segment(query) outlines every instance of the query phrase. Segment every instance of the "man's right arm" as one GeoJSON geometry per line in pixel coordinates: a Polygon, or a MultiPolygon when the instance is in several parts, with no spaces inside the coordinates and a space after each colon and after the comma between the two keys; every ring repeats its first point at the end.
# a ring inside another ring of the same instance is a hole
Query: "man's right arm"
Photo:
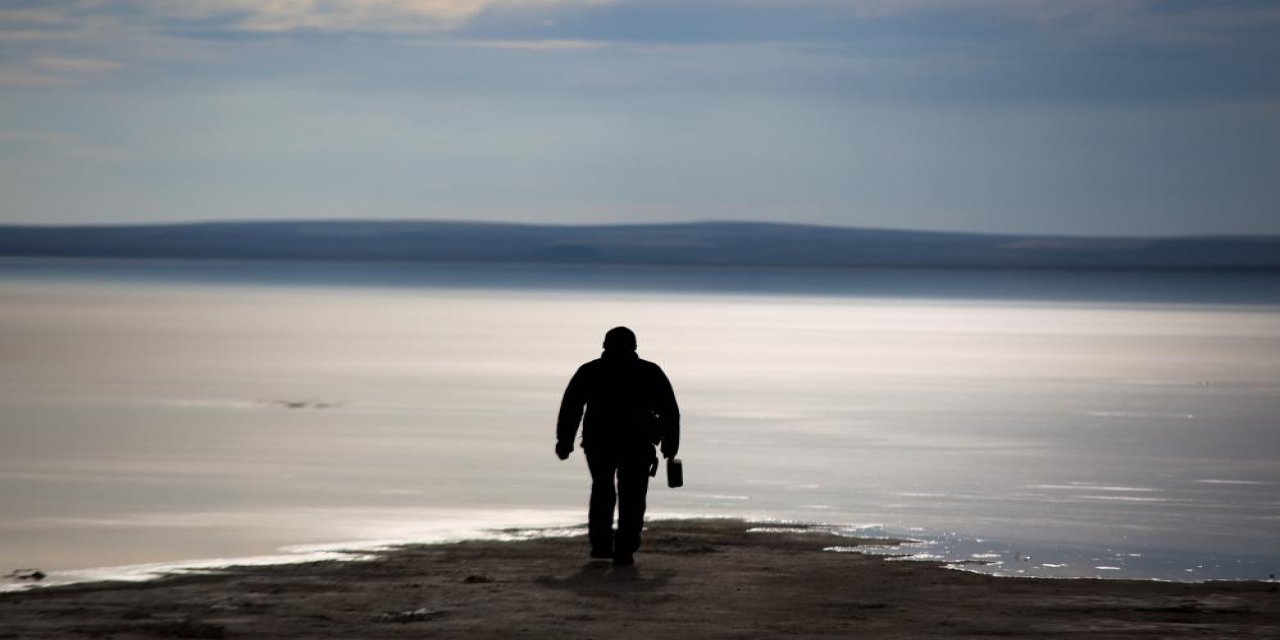
{"type": "Polygon", "coordinates": [[[573,441],[575,437],[581,420],[586,399],[585,394],[586,365],[578,369],[566,388],[562,400],[557,420],[556,441],[556,453],[561,460],[565,460],[573,450],[573,441]]]}

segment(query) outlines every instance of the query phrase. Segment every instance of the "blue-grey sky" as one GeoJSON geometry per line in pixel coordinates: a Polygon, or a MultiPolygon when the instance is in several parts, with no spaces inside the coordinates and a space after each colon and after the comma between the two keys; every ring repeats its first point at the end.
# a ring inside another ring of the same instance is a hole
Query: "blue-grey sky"
{"type": "Polygon", "coordinates": [[[217,219],[402,218],[588,223],[737,219],[943,230],[1095,234],[1280,233],[1280,3],[1270,1],[1112,0],[0,0],[0,223],[127,223],[217,219]]]}

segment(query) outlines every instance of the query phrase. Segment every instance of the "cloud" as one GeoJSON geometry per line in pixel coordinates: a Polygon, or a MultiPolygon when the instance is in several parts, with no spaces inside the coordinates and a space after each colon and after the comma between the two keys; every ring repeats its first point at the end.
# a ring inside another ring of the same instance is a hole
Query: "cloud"
{"type": "Polygon", "coordinates": [[[120,69],[122,65],[111,60],[81,57],[51,56],[39,56],[22,63],[0,65],[0,85],[33,87],[62,85],[97,78],[120,69]]]}
{"type": "Polygon", "coordinates": [[[428,40],[406,40],[399,43],[412,46],[443,46],[474,47],[492,49],[543,52],[584,51],[600,50],[616,46],[613,42],[593,40],[561,39],[464,40],[447,40],[432,39],[428,40]]]}
{"type": "MultiPolygon", "coordinates": [[[[1280,7],[1243,0],[1208,3],[1184,3],[1168,0],[860,0],[853,1],[817,0],[797,0],[801,4],[837,8],[861,19],[874,20],[926,14],[984,16],[1016,21],[1072,36],[1118,37],[1151,42],[1180,43],[1227,43],[1236,30],[1280,27],[1280,7]]],[[[747,0],[753,3],[781,6],[783,0],[747,0]]]]}
{"type": "Polygon", "coordinates": [[[89,58],[46,56],[34,59],[30,63],[36,68],[49,71],[72,74],[96,74],[114,71],[119,69],[121,65],[113,61],[89,58]]]}
{"type": "Polygon", "coordinates": [[[55,38],[80,31],[124,29],[184,37],[196,35],[312,33],[316,34],[379,33],[432,37],[461,35],[471,40],[523,42],[527,40],[612,41],[688,44],[690,40],[819,42],[858,40],[868,25],[915,35],[989,28],[1011,27],[1032,30],[1034,36],[1053,35],[1060,42],[1114,40],[1188,44],[1230,43],[1233,35],[1280,27],[1280,7],[1261,0],[1231,0],[1209,3],[1174,0],[517,0],[136,0],[109,2],[75,0],[20,1],[21,7],[0,9],[0,40],[55,38]]]}
{"type": "Polygon", "coordinates": [[[59,146],[75,143],[74,138],[65,134],[42,131],[8,130],[0,130],[0,145],[26,145],[59,146]]]}
{"type": "Polygon", "coordinates": [[[0,150],[21,155],[28,158],[38,155],[50,155],[69,160],[99,163],[104,162],[112,162],[128,157],[129,153],[121,147],[101,145],[96,146],[88,144],[78,136],[65,133],[35,130],[0,130],[0,150]]]}
{"type": "Polygon", "coordinates": [[[57,25],[65,23],[67,19],[65,15],[57,11],[45,9],[0,9],[0,24],[45,25],[57,25]]]}
{"type": "Polygon", "coordinates": [[[64,83],[65,79],[54,75],[44,74],[25,66],[17,65],[0,65],[0,86],[21,86],[32,87],[57,85],[64,83]]]}
{"type": "Polygon", "coordinates": [[[486,11],[507,10],[535,10],[569,6],[586,6],[610,4],[612,0],[275,0],[211,0],[175,3],[162,0],[151,0],[148,5],[154,14],[172,19],[197,21],[222,20],[233,30],[274,33],[300,31],[337,32],[442,32],[454,30],[486,11]]]}

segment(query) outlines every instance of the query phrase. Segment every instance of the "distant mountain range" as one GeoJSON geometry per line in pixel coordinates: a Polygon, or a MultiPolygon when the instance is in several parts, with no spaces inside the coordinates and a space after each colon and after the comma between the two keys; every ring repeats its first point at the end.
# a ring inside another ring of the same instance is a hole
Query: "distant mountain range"
{"type": "Polygon", "coordinates": [[[1107,269],[1213,269],[1280,270],[1280,236],[1097,237],[1031,236],[928,232],[740,222],[575,226],[419,221],[278,221],[112,226],[0,226],[0,256],[283,260],[484,263],[542,263],[831,267],[1107,269]]]}

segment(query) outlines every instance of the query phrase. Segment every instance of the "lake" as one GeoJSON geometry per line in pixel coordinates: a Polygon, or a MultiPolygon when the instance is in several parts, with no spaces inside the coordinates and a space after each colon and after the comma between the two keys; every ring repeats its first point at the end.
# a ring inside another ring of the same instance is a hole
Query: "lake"
{"type": "Polygon", "coordinates": [[[604,330],[622,324],[637,331],[641,356],[663,365],[683,407],[686,488],[651,487],[650,516],[726,516],[831,523],[852,534],[911,537],[910,552],[1001,575],[1137,577],[1166,579],[1265,578],[1280,571],[1280,278],[1273,274],[712,269],[641,267],[394,265],[9,259],[0,262],[0,571],[38,566],[58,581],[137,574],[184,561],[321,557],[343,548],[488,535],[513,526],[564,533],[584,523],[589,478],[580,451],[563,463],[552,453],[559,396],[577,365],[597,356],[604,330]]]}

